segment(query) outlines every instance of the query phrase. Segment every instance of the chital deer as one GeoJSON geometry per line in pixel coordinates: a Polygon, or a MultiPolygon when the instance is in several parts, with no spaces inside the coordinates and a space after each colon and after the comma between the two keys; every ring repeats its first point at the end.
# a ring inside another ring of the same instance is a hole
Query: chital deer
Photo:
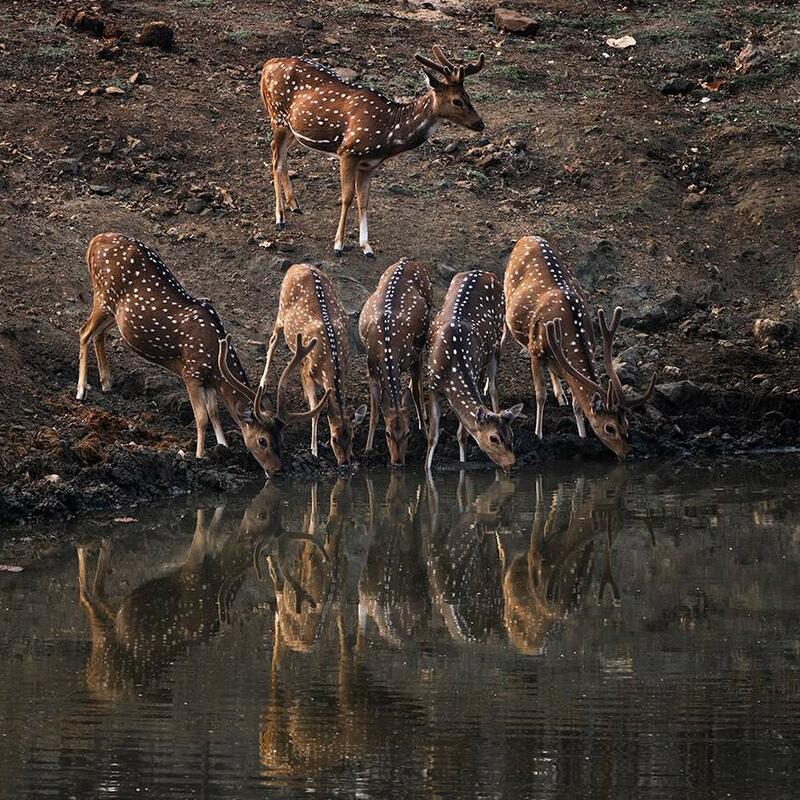
{"type": "Polygon", "coordinates": [[[466,461],[466,435],[471,435],[481,449],[500,467],[507,470],[514,464],[512,423],[522,411],[522,403],[500,412],[495,379],[504,324],[504,301],[499,279],[493,273],[477,270],[460,273],[453,277],[441,309],[432,322],[429,335],[429,352],[428,447],[425,470],[430,471],[439,436],[441,402],[446,399],[459,419],[458,438],[461,462],[466,461]],[[486,408],[478,387],[485,379],[493,410],[486,408]]]}
{"type": "Polygon", "coordinates": [[[197,434],[196,457],[203,458],[206,427],[210,417],[218,445],[227,445],[218,409],[218,400],[222,401],[241,430],[245,444],[269,476],[281,469],[281,433],[286,424],[318,414],[327,403],[327,396],[308,412],[294,413],[288,411],[283,400],[284,388],[290,373],[314,347],[315,340],[296,350],[297,356],[286,369],[278,384],[277,407],[273,410],[262,390],[253,390],[216,312],[208,301],[192,297],[154,251],[137,241],[112,232],[93,237],[87,251],[87,262],[93,289],[93,305],[89,318],[80,330],[80,358],[77,399],[84,400],[87,391],[88,347],[94,342],[102,390],[106,393],[112,387],[106,352],[106,334],[115,323],[124,341],[142,357],[178,375],[184,380],[194,414],[197,434]]]}
{"type": "Polygon", "coordinates": [[[341,212],[333,252],[339,256],[343,251],[348,210],[355,194],[359,210],[360,246],[365,256],[372,257],[373,252],[368,240],[367,210],[370,179],[373,171],[388,158],[416,147],[426,141],[441,120],[449,120],[475,131],[484,130],[484,124],[472,105],[463,84],[465,77],[479,72],[485,63],[483,54],[475,63],[452,62],[439,47],[434,47],[435,61],[417,54],[429,86],[428,92],[407,103],[393,101],[378,92],[342,81],[333,70],[307,58],[281,58],[268,60],[261,71],[260,94],[271,120],[272,138],[271,144],[276,226],[284,228],[286,206],[296,213],[300,212],[287,168],[287,153],[294,141],[340,159],[341,212]]]}
{"type": "Polygon", "coordinates": [[[655,384],[654,374],[645,393],[638,397],[626,397],[619,377],[613,365],[612,342],[623,310],[617,306],[609,326],[602,310],[597,313],[603,341],[603,357],[609,384],[604,389],[598,377],[594,358],[595,342],[591,319],[585,297],[571,269],[561,261],[547,242],[536,236],[526,236],[518,241],[509,258],[505,273],[506,323],[511,336],[529,352],[537,402],[536,433],[541,439],[543,434],[543,414],[547,391],[543,367],[548,369],[556,398],[561,405],[567,404],[560,380],[565,380],[571,391],[573,408],[579,435],[585,439],[585,417],[601,441],[621,459],[629,453],[627,412],[646,403],[652,395],[655,384]]]}
{"type": "Polygon", "coordinates": [[[360,315],[358,331],[367,351],[370,388],[370,419],[366,450],[372,450],[379,406],[383,414],[386,428],[386,440],[392,465],[405,463],[406,452],[411,433],[410,408],[413,403],[416,408],[420,431],[424,429],[424,411],[422,387],[423,355],[431,314],[431,284],[427,269],[420,262],[403,259],[388,268],[383,274],[376,290],[367,300],[360,315]],[[410,387],[403,390],[400,384],[404,373],[410,373],[410,387]]]}
{"type": "Polygon", "coordinates": [[[354,432],[366,415],[366,405],[361,405],[351,414],[346,401],[346,385],[349,368],[349,342],[347,328],[347,317],[328,278],[317,269],[307,264],[297,264],[288,269],[282,284],[278,312],[271,336],[259,391],[265,388],[273,354],[282,332],[290,349],[300,337],[317,341],[315,349],[302,363],[300,375],[312,418],[311,449],[314,456],[318,454],[318,420],[323,404],[317,402],[317,386],[321,387],[329,397],[327,409],[331,437],[330,444],[339,465],[348,464],[352,460],[354,432]]]}

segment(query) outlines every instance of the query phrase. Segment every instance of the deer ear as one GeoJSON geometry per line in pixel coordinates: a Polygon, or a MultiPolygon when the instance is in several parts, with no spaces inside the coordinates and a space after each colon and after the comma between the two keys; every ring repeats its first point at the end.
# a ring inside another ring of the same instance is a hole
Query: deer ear
{"type": "Polygon", "coordinates": [[[357,408],[353,416],[352,421],[353,426],[359,426],[365,417],[367,412],[367,408],[366,404],[363,404],[357,408]]]}
{"type": "Polygon", "coordinates": [[[423,68],[422,71],[425,77],[428,86],[435,91],[443,91],[447,85],[439,80],[433,73],[428,70],[423,68]]]}
{"type": "Polygon", "coordinates": [[[487,409],[483,406],[479,406],[475,412],[475,420],[479,425],[485,422],[488,416],[487,409]]]}
{"type": "Polygon", "coordinates": [[[254,422],[254,417],[252,407],[239,403],[237,407],[239,414],[241,420],[246,423],[250,424],[254,422]]]}
{"type": "Polygon", "coordinates": [[[413,407],[413,397],[410,388],[406,387],[403,394],[401,404],[404,409],[409,410],[413,407]]]}
{"type": "Polygon", "coordinates": [[[603,400],[599,393],[595,393],[591,401],[591,408],[594,413],[597,413],[602,410],[603,406],[603,400]]]}
{"type": "Polygon", "coordinates": [[[522,403],[519,403],[506,410],[502,412],[502,416],[506,421],[512,422],[517,419],[520,415],[524,407],[522,403]]]}

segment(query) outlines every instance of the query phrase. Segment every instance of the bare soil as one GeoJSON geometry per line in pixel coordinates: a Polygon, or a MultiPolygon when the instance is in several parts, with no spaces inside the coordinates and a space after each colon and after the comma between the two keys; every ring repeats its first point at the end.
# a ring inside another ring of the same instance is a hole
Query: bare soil
{"type": "MultiPolygon", "coordinates": [[[[493,4],[478,1],[333,2],[181,0],[168,4],[138,0],[71,6],[101,20],[72,27],[61,22],[64,2],[6,2],[0,12],[0,372],[0,524],[41,515],[57,516],[197,488],[235,486],[258,475],[241,444],[194,462],[191,412],[179,380],[141,361],[116,338],[109,352],[116,390],[107,396],[94,389],[83,406],[74,400],[78,332],[92,299],[83,256],[90,237],[101,231],[122,231],[153,246],[194,294],[212,298],[252,376],[260,371],[283,273],[290,263],[307,260],[326,269],[354,318],[384,268],[405,254],[429,263],[440,298],[454,272],[475,267],[500,271],[515,240],[529,232],[544,235],[574,265],[596,304],[623,304],[627,312],[617,344],[626,381],[640,390],[654,368],[661,386],[654,403],[632,421],[639,457],[793,447],[800,431],[798,367],[800,170],[800,12],[794,2],[635,2],[617,7],[591,2],[508,3],[542,23],[536,36],[505,36],[493,28],[493,4]],[[387,163],[373,181],[370,234],[378,260],[364,260],[355,244],[355,217],[344,258],[331,257],[338,199],[337,164],[307,150],[293,150],[289,161],[304,216],[292,216],[287,230],[274,231],[268,122],[256,90],[260,66],[269,57],[305,53],[391,95],[410,95],[423,88],[412,56],[435,42],[469,59],[486,52],[488,66],[467,85],[488,129],[479,136],[445,123],[427,144],[387,163]],[[175,42],[170,50],[140,44],[138,33],[158,19],[172,27],[175,42]],[[770,343],[752,336],[758,318],[786,322],[787,335],[770,343]],[[750,71],[736,71],[736,57],[749,41],[765,55],[750,71]],[[693,82],[686,95],[663,94],[663,86],[676,77],[693,82]],[[615,51],[605,40],[625,34],[636,37],[635,47],[615,51]]],[[[567,412],[548,405],[543,446],[524,422],[518,443],[522,459],[610,457],[594,439],[579,442],[567,412]]],[[[508,345],[498,381],[504,401],[533,403],[528,364],[516,347],[508,345]]],[[[331,469],[331,460],[311,461],[304,428],[291,436],[292,471],[331,469]]],[[[366,400],[363,357],[357,354],[348,389],[354,400],[366,400]]],[[[445,436],[440,459],[454,456],[452,437],[445,436]]],[[[367,464],[384,462],[380,451],[367,464]]]]}

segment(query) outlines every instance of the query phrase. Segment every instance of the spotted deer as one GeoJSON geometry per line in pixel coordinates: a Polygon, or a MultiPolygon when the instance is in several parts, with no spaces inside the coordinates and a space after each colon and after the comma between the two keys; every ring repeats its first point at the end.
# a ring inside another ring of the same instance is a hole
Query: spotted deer
{"type": "Polygon", "coordinates": [[[608,384],[603,387],[596,370],[594,332],[585,296],[572,270],[562,262],[548,243],[539,236],[526,236],[518,241],[509,258],[505,271],[506,323],[511,335],[529,353],[537,402],[536,433],[542,439],[544,407],[547,391],[543,368],[548,370],[553,389],[559,404],[565,405],[567,401],[560,381],[564,380],[569,386],[578,433],[585,439],[585,417],[599,439],[622,460],[630,451],[627,412],[646,403],[653,394],[656,375],[652,376],[646,392],[638,397],[627,397],[613,364],[612,343],[623,309],[616,307],[610,326],[602,309],[597,312],[603,343],[603,357],[608,384]]]}
{"type": "Polygon", "coordinates": [[[317,269],[307,264],[299,264],[291,267],[286,273],[281,288],[278,313],[269,343],[265,366],[259,389],[264,390],[275,349],[282,333],[288,346],[292,348],[297,337],[312,338],[318,342],[316,348],[302,363],[300,375],[312,418],[311,447],[313,455],[318,456],[318,420],[323,407],[317,400],[317,387],[321,387],[329,397],[327,408],[331,447],[339,465],[348,464],[352,460],[354,432],[366,415],[366,405],[361,405],[352,414],[346,401],[346,385],[350,362],[346,314],[329,279],[317,269]]]}
{"type": "Polygon", "coordinates": [[[281,469],[281,434],[287,424],[312,416],[326,406],[327,396],[310,412],[296,413],[288,411],[283,400],[283,389],[290,373],[314,347],[315,340],[296,351],[300,354],[288,367],[278,384],[277,406],[274,410],[263,392],[251,388],[246,374],[215,310],[208,301],[192,297],[154,251],[142,243],[116,233],[94,236],[87,249],[87,262],[93,289],[93,305],[89,317],[80,330],[80,357],[77,400],[85,400],[88,380],[88,347],[94,342],[102,390],[106,393],[112,387],[106,352],[106,334],[115,323],[124,341],[142,357],[178,375],[184,380],[194,414],[197,434],[196,457],[203,458],[205,434],[209,417],[219,445],[228,446],[217,406],[220,399],[241,430],[245,444],[269,476],[281,469]]]}
{"type": "Polygon", "coordinates": [[[270,118],[272,131],[272,170],[275,195],[275,219],[278,228],[284,228],[286,206],[296,213],[300,211],[288,172],[287,153],[296,140],[309,148],[337,157],[340,163],[341,207],[339,223],[334,243],[334,254],[342,255],[348,211],[355,195],[359,212],[359,244],[365,256],[374,257],[369,243],[367,213],[370,180],[373,171],[387,159],[417,147],[427,140],[441,120],[449,120],[474,131],[482,131],[485,125],[472,105],[464,87],[464,78],[480,71],[485,63],[483,54],[473,63],[454,62],[438,47],[433,47],[434,60],[417,54],[428,84],[428,91],[408,102],[396,102],[376,91],[341,80],[334,71],[310,59],[293,57],[268,60],[262,68],[260,94],[270,118]]]}
{"type": "Polygon", "coordinates": [[[441,402],[446,398],[459,420],[458,437],[460,460],[465,461],[467,436],[471,435],[480,448],[501,468],[508,470],[514,463],[512,422],[522,413],[522,403],[501,412],[495,381],[504,323],[504,299],[499,279],[493,273],[477,270],[458,274],[452,279],[442,307],[432,322],[429,335],[428,449],[425,468],[429,473],[439,437],[441,402]],[[493,409],[487,409],[478,387],[485,380],[493,409]]]}
{"type": "Polygon", "coordinates": [[[402,259],[388,268],[383,274],[375,291],[367,300],[360,314],[359,335],[366,349],[370,387],[370,418],[366,452],[372,449],[379,407],[385,421],[387,445],[392,465],[404,464],[408,444],[411,434],[410,412],[412,403],[415,407],[420,431],[424,429],[424,410],[422,389],[424,364],[423,353],[429,327],[432,300],[430,278],[426,267],[418,261],[402,259]],[[404,373],[410,374],[410,386],[403,390],[401,383],[404,373]]]}

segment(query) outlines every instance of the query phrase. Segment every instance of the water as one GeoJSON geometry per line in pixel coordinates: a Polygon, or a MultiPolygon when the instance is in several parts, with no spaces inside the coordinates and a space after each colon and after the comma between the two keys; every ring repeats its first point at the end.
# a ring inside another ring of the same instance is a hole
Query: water
{"type": "Polygon", "coordinates": [[[186,797],[533,798],[797,797],[800,793],[800,497],[797,469],[767,473],[734,465],[731,469],[555,468],[503,478],[488,472],[437,474],[433,486],[415,473],[362,475],[332,483],[269,486],[259,493],[206,502],[132,511],[136,523],[83,522],[77,531],[84,545],[78,552],[5,579],[0,596],[0,798],[186,797]]]}

